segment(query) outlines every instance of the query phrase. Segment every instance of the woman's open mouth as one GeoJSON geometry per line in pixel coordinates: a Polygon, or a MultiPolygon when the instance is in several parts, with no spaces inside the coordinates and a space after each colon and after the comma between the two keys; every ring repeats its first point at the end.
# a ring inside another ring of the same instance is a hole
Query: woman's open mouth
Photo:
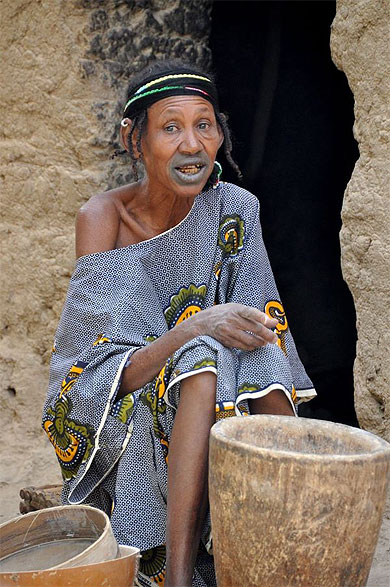
{"type": "Polygon", "coordinates": [[[204,166],[203,164],[191,164],[193,165],[188,165],[177,167],[175,167],[176,170],[187,175],[193,175],[199,172],[204,166]]]}
{"type": "Polygon", "coordinates": [[[209,166],[204,163],[200,162],[198,163],[189,163],[171,168],[173,172],[173,176],[176,182],[182,185],[199,183],[207,179],[206,177],[209,166]]]}

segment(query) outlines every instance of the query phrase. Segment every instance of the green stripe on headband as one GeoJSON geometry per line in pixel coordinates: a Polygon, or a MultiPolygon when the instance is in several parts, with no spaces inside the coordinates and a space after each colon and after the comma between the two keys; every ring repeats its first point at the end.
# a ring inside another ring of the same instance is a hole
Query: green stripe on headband
{"type": "Polygon", "coordinates": [[[164,86],[164,87],[148,91],[133,97],[126,103],[124,110],[125,112],[128,107],[131,104],[135,101],[148,95],[154,94],[160,92],[173,89],[182,89],[182,86],[164,86]]]}
{"type": "Polygon", "coordinates": [[[150,90],[138,95],[132,97],[125,105],[124,112],[127,110],[128,106],[137,100],[153,94],[169,90],[183,89],[187,89],[191,90],[198,91],[208,96],[207,92],[197,88],[189,87],[182,85],[176,86],[165,86],[161,88],[150,90]]]}

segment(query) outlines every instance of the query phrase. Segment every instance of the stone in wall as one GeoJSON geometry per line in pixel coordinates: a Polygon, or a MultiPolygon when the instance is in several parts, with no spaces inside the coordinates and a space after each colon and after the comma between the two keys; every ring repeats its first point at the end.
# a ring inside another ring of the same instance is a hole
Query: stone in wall
{"type": "Polygon", "coordinates": [[[2,195],[0,218],[2,253],[2,274],[0,330],[0,406],[1,410],[0,443],[7,453],[2,462],[3,483],[50,483],[58,474],[54,453],[40,426],[42,408],[47,388],[50,351],[74,261],[74,218],[79,207],[94,193],[131,179],[128,163],[109,159],[114,149],[129,78],[135,70],[156,57],[183,57],[207,66],[210,62],[210,52],[207,46],[210,21],[211,0],[41,0],[3,0],[1,5],[0,42],[2,57],[0,100],[2,126],[0,137],[0,175],[2,195]]]}
{"type": "MultiPolygon", "coordinates": [[[[96,2],[92,0],[82,0],[81,5],[90,8],[89,23],[85,32],[88,38],[88,47],[81,63],[85,78],[95,77],[115,93],[115,102],[99,99],[99,93],[96,94],[93,107],[100,122],[101,134],[95,139],[99,145],[109,148],[119,148],[118,138],[118,126],[126,99],[129,81],[133,73],[139,70],[155,59],[173,58],[192,62],[207,70],[211,64],[211,54],[208,44],[211,23],[210,18],[212,0],[143,0],[96,2]]],[[[127,156],[123,161],[116,159],[109,167],[107,175],[107,187],[113,187],[129,182],[132,178],[127,156]]]]}
{"type": "Polygon", "coordinates": [[[390,441],[390,314],[389,310],[390,278],[390,239],[389,220],[390,200],[389,193],[390,127],[389,116],[390,70],[389,34],[390,3],[386,0],[338,0],[336,16],[332,25],[331,48],[334,62],[346,75],[355,99],[355,114],[354,135],[359,144],[360,155],[346,190],[342,212],[341,246],[343,275],[353,295],[357,314],[358,342],[354,372],[355,382],[355,405],[359,421],[362,427],[390,441]]]}

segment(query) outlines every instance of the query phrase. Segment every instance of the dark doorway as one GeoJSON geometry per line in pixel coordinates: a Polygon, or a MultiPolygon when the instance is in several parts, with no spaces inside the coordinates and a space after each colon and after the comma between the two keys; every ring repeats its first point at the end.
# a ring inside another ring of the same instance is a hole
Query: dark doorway
{"type": "MultiPolygon", "coordinates": [[[[339,235],[341,224],[340,214],[344,190],[358,155],[357,145],[353,137],[353,98],[343,73],[337,70],[331,59],[329,45],[330,28],[335,12],[335,1],[285,1],[277,2],[220,0],[213,3],[211,44],[213,63],[221,93],[221,106],[228,114],[234,137],[234,155],[244,175],[243,185],[259,198],[264,238],[299,353],[318,391],[318,398],[300,408],[300,415],[357,425],[353,402],[353,380],[352,373],[356,342],[355,313],[352,297],[341,275],[339,235]]],[[[237,183],[237,178],[223,159],[223,179],[237,183]]]]}

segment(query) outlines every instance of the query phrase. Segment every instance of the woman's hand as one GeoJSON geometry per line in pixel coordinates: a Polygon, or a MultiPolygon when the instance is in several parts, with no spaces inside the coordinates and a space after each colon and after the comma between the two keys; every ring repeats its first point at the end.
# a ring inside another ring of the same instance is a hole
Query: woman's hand
{"type": "Polygon", "coordinates": [[[277,341],[277,336],[270,330],[278,324],[277,320],[269,317],[264,313],[255,308],[236,303],[228,303],[214,306],[206,309],[185,320],[148,345],[136,351],[131,358],[131,363],[124,371],[120,388],[117,394],[117,400],[131,391],[138,389],[155,377],[163,366],[168,357],[188,341],[201,335],[209,335],[228,347],[246,350],[251,350],[277,341]]]}
{"type": "Polygon", "coordinates": [[[264,346],[269,343],[276,343],[278,337],[272,330],[278,324],[278,320],[271,318],[259,310],[255,308],[236,303],[227,303],[208,308],[198,313],[189,320],[196,322],[197,335],[208,335],[214,338],[227,347],[232,348],[232,347],[247,351],[264,346]]]}

